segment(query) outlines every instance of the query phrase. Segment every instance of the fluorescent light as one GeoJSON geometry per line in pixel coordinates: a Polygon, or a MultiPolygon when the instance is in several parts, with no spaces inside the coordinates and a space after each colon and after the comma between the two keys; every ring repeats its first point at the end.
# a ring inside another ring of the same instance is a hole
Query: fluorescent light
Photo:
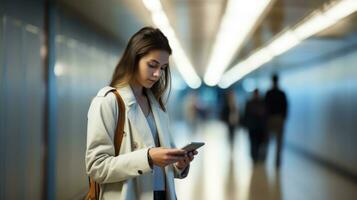
{"type": "Polygon", "coordinates": [[[188,85],[190,87],[194,89],[195,89],[201,86],[201,82],[200,78],[196,75],[196,73],[190,63],[186,56],[182,50],[181,48],[177,48],[175,53],[173,53],[173,59],[177,68],[180,73],[182,77],[188,85]],[[190,66],[192,67],[182,67],[184,66],[190,66]]]}
{"type": "Polygon", "coordinates": [[[248,58],[238,63],[223,75],[219,83],[220,87],[226,88],[235,82],[238,81],[251,72],[255,70],[271,60],[275,56],[280,55],[299,44],[303,40],[333,25],[342,19],[357,11],[357,0],[342,0],[337,2],[333,2],[327,6],[322,10],[315,11],[311,14],[302,22],[292,29],[284,32],[265,47],[249,56],[248,58]]]}
{"type": "Polygon", "coordinates": [[[335,23],[335,21],[332,21],[325,17],[322,13],[318,12],[317,12],[307,21],[299,26],[294,30],[295,34],[301,39],[305,39],[313,35],[314,35],[324,29],[325,29],[335,23]]]}
{"type": "Polygon", "coordinates": [[[152,14],[152,19],[154,23],[157,27],[161,27],[161,28],[165,27],[164,30],[167,29],[171,28],[169,21],[165,13],[161,10],[159,11],[158,11],[152,14]]]}
{"type": "Polygon", "coordinates": [[[224,89],[229,87],[231,85],[237,80],[241,79],[242,78],[242,74],[244,74],[244,71],[247,66],[249,66],[248,62],[245,60],[232,67],[233,68],[228,71],[224,74],[221,80],[218,84],[219,87],[224,89]]]}
{"type": "Polygon", "coordinates": [[[357,0],[342,0],[338,2],[334,2],[330,5],[323,11],[316,11],[309,16],[304,22],[299,25],[293,30],[297,36],[301,39],[305,39],[331,26],[340,20],[348,16],[353,13],[357,10],[357,0]]]}
{"type": "Polygon", "coordinates": [[[156,12],[162,10],[162,6],[159,0],[143,0],[144,6],[151,12],[156,12]]]}
{"type": "Polygon", "coordinates": [[[151,13],[153,23],[165,34],[168,39],[173,52],[172,56],[175,64],[182,77],[188,86],[195,89],[201,86],[202,82],[200,78],[197,74],[191,63],[183,50],[182,46],[177,38],[173,29],[171,26],[166,14],[163,10],[160,0],[143,0],[144,5],[151,13]]]}
{"type": "Polygon", "coordinates": [[[257,51],[246,59],[234,66],[228,71],[223,75],[221,80],[218,84],[219,87],[223,88],[227,88],[235,82],[239,80],[252,71],[256,69],[260,66],[268,62],[273,58],[269,51],[265,48],[263,48],[257,51]]]}
{"type": "Polygon", "coordinates": [[[345,17],[353,13],[357,10],[357,1],[355,0],[342,0],[334,5],[329,9],[325,12],[325,16],[332,20],[336,21],[340,20],[345,17]]]}
{"type": "Polygon", "coordinates": [[[277,56],[287,51],[293,47],[300,43],[300,39],[298,39],[297,35],[296,37],[292,31],[286,31],[281,35],[270,43],[267,47],[274,56],[277,56]]]}
{"type": "Polygon", "coordinates": [[[226,10],[222,19],[221,25],[214,44],[206,73],[204,77],[204,81],[209,85],[212,86],[216,85],[219,81],[226,68],[227,68],[235,54],[242,46],[249,35],[254,28],[258,20],[267,8],[271,0],[230,0],[227,5],[226,10]]]}
{"type": "Polygon", "coordinates": [[[251,69],[255,69],[260,66],[270,61],[273,57],[271,54],[270,49],[264,48],[262,48],[254,53],[254,54],[249,57],[248,57],[247,61],[249,64],[251,69]]]}

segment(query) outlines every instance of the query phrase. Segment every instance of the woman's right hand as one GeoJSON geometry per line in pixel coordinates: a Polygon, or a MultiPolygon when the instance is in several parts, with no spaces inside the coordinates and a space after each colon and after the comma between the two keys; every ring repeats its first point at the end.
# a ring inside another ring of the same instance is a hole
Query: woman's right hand
{"type": "Polygon", "coordinates": [[[159,147],[155,148],[150,148],[148,152],[152,160],[153,164],[161,167],[165,167],[166,166],[177,162],[186,158],[187,157],[187,153],[185,150],[179,149],[174,149],[159,147]]]}

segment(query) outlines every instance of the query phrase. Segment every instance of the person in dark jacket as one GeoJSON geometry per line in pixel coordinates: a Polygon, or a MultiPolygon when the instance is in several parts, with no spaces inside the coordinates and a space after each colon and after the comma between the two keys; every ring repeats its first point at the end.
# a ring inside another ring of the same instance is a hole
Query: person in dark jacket
{"type": "Polygon", "coordinates": [[[287,115],[288,109],[288,104],[286,96],[284,92],[279,88],[278,81],[279,80],[278,75],[274,74],[272,77],[272,82],[273,86],[267,93],[265,97],[265,101],[267,113],[268,121],[268,128],[269,132],[275,133],[276,139],[276,168],[280,168],[281,162],[281,155],[283,144],[284,126],[287,115]]]}
{"type": "Polygon", "coordinates": [[[248,129],[250,142],[251,156],[254,164],[260,161],[264,161],[266,156],[266,141],[267,137],[266,126],[266,114],[264,100],[260,97],[258,89],[255,89],[252,98],[247,102],[245,110],[245,116],[244,116],[247,129],[248,129]]]}

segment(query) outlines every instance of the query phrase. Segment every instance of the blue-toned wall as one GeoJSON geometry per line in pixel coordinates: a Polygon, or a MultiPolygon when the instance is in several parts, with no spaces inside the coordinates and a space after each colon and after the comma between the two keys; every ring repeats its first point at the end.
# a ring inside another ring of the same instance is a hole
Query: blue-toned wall
{"type": "Polygon", "coordinates": [[[40,48],[42,44],[43,14],[43,1],[39,0],[35,0],[23,1],[15,0],[13,1],[0,1],[0,114],[0,178],[2,182],[0,185],[0,199],[40,199],[41,195],[43,163],[42,162],[43,148],[42,144],[43,130],[45,84],[44,81],[44,69],[40,53],[40,48]]]}
{"type": "Polygon", "coordinates": [[[357,49],[355,49],[335,58],[331,58],[327,61],[322,60],[318,63],[286,71],[281,73],[281,85],[286,90],[289,100],[289,116],[286,128],[287,133],[286,138],[287,143],[293,145],[355,174],[357,174],[357,158],[356,154],[357,150],[357,120],[357,49]]]}
{"type": "Polygon", "coordinates": [[[91,100],[99,89],[109,83],[112,73],[120,55],[120,45],[98,34],[92,29],[86,26],[75,18],[60,10],[57,12],[56,27],[56,62],[55,66],[56,82],[56,97],[57,105],[55,139],[56,143],[55,168],[56,175],[55,182],[56,199],[78,199],[88,188],[88,180],[85,171],[85,164],[84,159],[86,143],[87,113],[91,100]]]}
{"type": "Polygon", "coordinates": [[[13,0],[11,1],[0,1],[0,150],[2,157],[0,161],[0,178],[4,184],[0,184],[0,199],[42,199],[44,183],[51,195],[46,198],[55,199],[79,199],[88,188],[88,181],[85,171],[84,155],[86,143],[86,117],[90,102],[92,98],[100,88],[108,84],[113,70],[119,58],[121,50],[121,45],[104,35],[99,34],[95,29],[89,27],[67,12],[56,9],[54,20],[49,22],[54,26],[55,33],[54,38],[55,66],[54,71],[55,76],[50,77],[49,84],[52,97],[56,100],[50,102],[50,116],[45,116],[46,88],[47,83],[45,77],[46,70],[40,48],[44,45],[43,31],[44,27],[44,0],[13,0]],[[46,152],[44,146],[45,124],[48,118],[55,119],[53,129],[49,132],[50,140],[55,143],[50,143],[46,152]],[[48,153],[49,165],[47,165],[50,179],[43,180],[44,176],[44,153],[48,153]]]}

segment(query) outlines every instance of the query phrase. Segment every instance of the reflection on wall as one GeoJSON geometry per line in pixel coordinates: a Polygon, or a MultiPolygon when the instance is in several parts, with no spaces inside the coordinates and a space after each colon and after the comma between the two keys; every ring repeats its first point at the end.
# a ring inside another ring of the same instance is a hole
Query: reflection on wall
{"type": "Polygon", "coordinates": [[[357,69],[356,65],[357,59],[357,51],[348,54],[329,61],[302,68],[291,70],[281,74],[283,88],[286,89],[290,103],[289,102],[290,109],[288,122],[286,128],[288,142],[324,159],[357,174],[357,156],[356,158],[357,147],[355,143],[357,140],[357,136],[356,132],[357,128],[356,120],[357,116],[357,69]]]}
{"type": "Polygon", "coordinates": [[[0,152],[1,156],[0,163],[0,199],[40,199],[42,186],[42,151],[44,91],[45,87],[43,79],[44,75],[44,70],[40,54],[40,47],[42,43],[42,24],[43,8],[41,2],[33,0],[31,3],[24,3],[23,6],[15,6],[20,1],[0,1],[0,152]]]}
{"type": "Polygon", "coordinates": [[[88,187],[88,180],[85,173],[85,165],[84,160],[86,140],[87,113],[91,99],[95,96],[97,91],[109,83],[114,68],[119,58],[119,52],[116,46],[109,41],[104,40],[90,29],[80,24],[81,23],[76,20],[60,12],[57,17],[56,44],[56,58],[55,73],[57,78],[56,82],[57,86],[57,128],[56,132],[57,136],[56,159],[56,199],[69,199],[78,198],[88,187]]]}

